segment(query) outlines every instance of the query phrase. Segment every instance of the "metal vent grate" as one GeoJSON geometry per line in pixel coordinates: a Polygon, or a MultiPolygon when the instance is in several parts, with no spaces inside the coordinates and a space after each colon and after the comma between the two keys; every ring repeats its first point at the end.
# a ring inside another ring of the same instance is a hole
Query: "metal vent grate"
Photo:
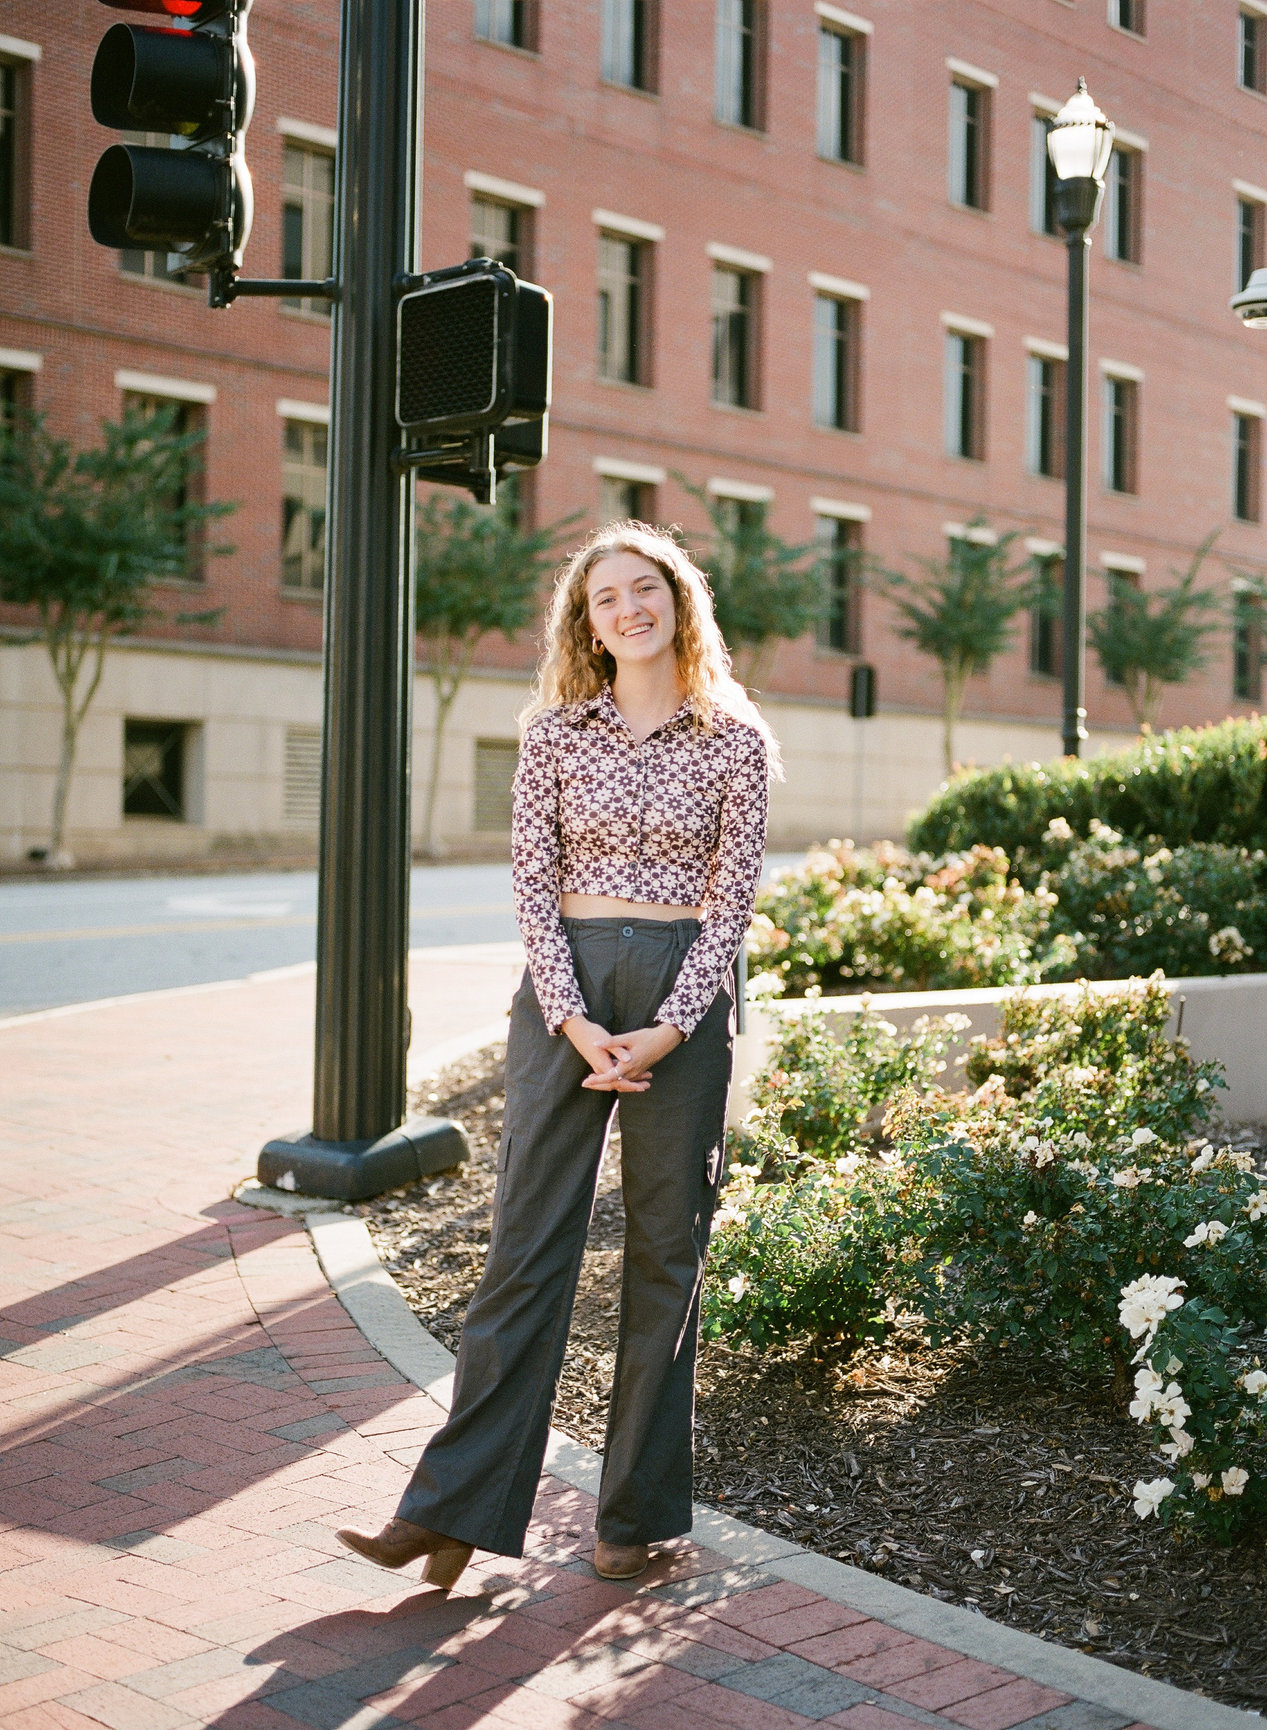
{"type": "Polygon", "coordinates": [[[518,761],[518,743],[512,740],[476,740],[475,745],[475,775],[474,830],[485,833],[508,833],[511,827],[513,781],[518,761]]]}
{"type": "Polygon", "coordinates": [[[498,283],[492,279],[467,277],[410,295],[401,301],[398,400],[398,417],[403,427],[489,413],[497,397],[498,283]]]}
{"type": "Polygon", "coordinates": [[[322,751],[322,732],[318,727],[287,727],[285,736],[283,783],[283,822],[289,826],[315,829],[319,824],[320,810],[322,751]]]}

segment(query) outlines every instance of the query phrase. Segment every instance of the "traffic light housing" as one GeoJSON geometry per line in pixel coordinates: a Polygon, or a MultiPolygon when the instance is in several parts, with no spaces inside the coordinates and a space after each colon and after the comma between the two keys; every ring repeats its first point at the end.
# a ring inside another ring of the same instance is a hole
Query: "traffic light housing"
{"type": "Polygon", "coordinates": [[[400,454],[402,465],[414,469],[421,478],[466,487],[486,502],[495,495],[495,476],[509,467],[534,467],[545,456],[551,389],[552,297],[545,289],[519,280],[506,265],[479,257],[458,266],[429,273],[404,283],[398,309],[397,421],[411,442],[400,454]]]}
{"type": "Polygon", "coordinates": [[[92,71],[91,100],[93,116],[103,127],[171,135],[172,148],[120,142],[107,149],[96,166],[89,191],[89,225],[93,238],[105,247],[180,253],[186,270],[237,272],[254,214],[251,182],[244,155],[244,139],[254,106],[255,75],[245,27],[252,0],[101,0],[112,7],[164,16],[164,26],[116,23],[100,42],[92,71]]]}

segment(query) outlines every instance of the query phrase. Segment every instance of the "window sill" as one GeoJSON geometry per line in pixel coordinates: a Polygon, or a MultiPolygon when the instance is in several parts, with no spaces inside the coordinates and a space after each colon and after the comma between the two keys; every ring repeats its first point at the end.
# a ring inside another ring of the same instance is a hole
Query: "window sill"
{"type": "Polygon", "coordinates": [[[600,78],[599,83],[601,88],[614,91],[633,96],[655,103],[660,101],[660,91],[600,78]]]}
{"type": "Polygon", "coordinates": [[[727,131],[754,139],[765,139],[768,134],[766,127],[749,125],[725,120],[714,115],[714,124],[727,131]]]}
{"type": "Polygon", "coordinates": [[[205,287],[201,288],[187,284],[120,270],[118,274],[121,280],[133,284],[146,286],[151,289],[177,294],[183,297],[203,299],[206,292],[205,287]]]}
{"type": "Polygon", "coordinates": [[[866,170],[867,164],[863,161],[827,155],[816,151],[816,159],[829,166],[848,170],[856,174],[863,174],[866,170]]]}
{"type": "Polygon", "coordinates": [[[16,260],[33,261],[34,253],[32,248],[12,245],[0,244],[0,258],[10,258],[16,260]]]}
{"type": "Polygon", "coordinates": [[[535,62],[540,62],[540,50],[473,34],[472,41],[478,46],[497,50],[535,62]]]}
{"type": "Polygon", "coordinates": [[[994,213],[988,208],[962,203],[952,198],[948,198],[948,206],[953,210],[979,218],[990,218],[994,213]]]}
{"type": "Polygon", "coordinates": [[[946,460],[956,463],[966,463],[979,467],[985,464],[987,459],[983,456],[979,456],[961,452],[947,451],[943,453],[946,460]]]}
{"type": "Polygon", "coordinates": [[[1267,88],[1260,90],[1254,87],[1245,85],[1238,80],[1237,85],[1237,89],[1242,93],[1252,96],[1261,101],[1267,101],[1267,88]]]}
{"type": "Polygon", "coordinates": [[[279,301],[279,311],[287,318],[319,326],[329,331],[333,311],[322,312],[312,308],[288,305],[283,301],[279,301]]]}
{"type": "Polygon", "coordinates": [[[1131,500],[1138,501],[1141,496],[1139,490],[1129,491],[1123,491],[1106,486],[1101,489],[1105,499],[1126,501],[1131,500]]]}
{"type": "Polygon", "coordinates": [[[1146,35],[1128,29],[1106,18],[1106,26],[1117,34],[1134,41],[1142,43],[1147,40],[1146,35]]]}
{"type": "Polygon", "coordinates": [[[166,828],[179,825],[188,828],[200,827],[182,816],[161,816],[153,814],[124,813],[123,815],[123,824],[128,825],[154,825],[166,828]]]}
{"type": "Polygon", "coordinates": [[[653,384],[637,381],[614,378],[598,373],[595,382],[604,387],[644,396],[655,388],[653,384]]]}
{"type": "Polygon", "coordinates": [[[280,585],[279,593],[284,601],[300,603],[311,605],[315,604],[319,605],[323,603],[324,597],[324,589],[307,590],[284,585],[280,585]]]}
{"type": "Polygon", "coordinates": [[[1120,258],[1106,253],[1104,253],[1105,263],[1110,263],[1136,273],[1142,272],[1142,260],[1120,258]]]}
{"type": "Polygon", "coordinates": [[[861,440],[864,435],[861,427],[843,427],[811,422],[811,431],[837,437],[841,437],[851,440],[861,440]]]}
{"type": "Polygon", "coordinates": [[[765,410],[747,405],[725,403],[712,400],[710,406],[717,411],[742,417],[763,417],[765,410]]]}

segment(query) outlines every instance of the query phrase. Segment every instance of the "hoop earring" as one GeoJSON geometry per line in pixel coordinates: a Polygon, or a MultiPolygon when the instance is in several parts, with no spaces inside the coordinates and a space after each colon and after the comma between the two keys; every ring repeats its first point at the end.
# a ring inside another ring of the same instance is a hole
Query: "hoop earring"
{"type": "Polygon", "coordinates": [[[596,635],[592,635],[592,652],[596,657],[601,655],[604,651],[602,644],[596,635]]]}

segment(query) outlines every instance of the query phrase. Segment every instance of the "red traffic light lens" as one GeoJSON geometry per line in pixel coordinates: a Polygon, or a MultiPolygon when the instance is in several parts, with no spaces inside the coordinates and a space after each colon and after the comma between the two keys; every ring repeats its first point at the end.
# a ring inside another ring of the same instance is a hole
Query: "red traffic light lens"
{"type": "Polygon", "coordinates": [[[202,0],[163,0],[164,9],[173,16],[182,17],[192,16],[198,12],[202,4],[202,0]]]}

